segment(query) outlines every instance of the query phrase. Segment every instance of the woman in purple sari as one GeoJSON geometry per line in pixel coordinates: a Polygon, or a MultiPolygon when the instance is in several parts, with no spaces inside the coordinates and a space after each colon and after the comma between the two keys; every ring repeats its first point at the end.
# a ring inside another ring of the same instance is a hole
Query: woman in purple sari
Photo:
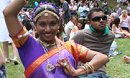
{"type": "Polygon", "coordinates": [[[61,21],[61,19],[59,15],[58,10],[54,5],[50,3],[46,3],[42,5],[38,5],[40,6],[36,9],[35,10],[33,16],[33,20],[35,24],[37,33],[38,33],[39,37],[37,40],[30,35],[27,35],[27,31],[19,21],[17,18],[17,16],[19,12],[26,3],[28,1],[24,0],[15,0],[7,6],[4,10],[4,14],[7,25],[10,35],[18,49],[20,58],[22,62],[25,69],[25,74],[26,78],[76,78],[80,75],[82,75],[88,73],[93,73],[95,69],[96,70],[103,65],[108,62],[108,58],[107,56],[97,52],[90,50],[87,48],[72,41],[63,42],[57,37],[58,31],[62,26],[61,21]],[[77,68],[77,65],[79,61],[84,63],[85,64],[77,68]]]}

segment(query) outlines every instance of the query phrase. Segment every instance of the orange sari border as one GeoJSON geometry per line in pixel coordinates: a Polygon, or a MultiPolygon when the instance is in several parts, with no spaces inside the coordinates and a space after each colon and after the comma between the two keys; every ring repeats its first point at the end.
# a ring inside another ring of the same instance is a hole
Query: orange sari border
{"type": "Polygon", "coordinates": [[[24,73],[25,73],[26,78],[29,78],[32,73],[45,61],[49,58],[56,54],[57,53],[61,50],[65,48],[62,46],[61,47],[54,49],[48,52],[46,53],[48,53],[48,57],[44,54],[42,55],[37,59],[33,62],[31,62],[33,63],[29,65],[26,69],[24,73]]]}
{"type": "Polygon", "coordinates": [[[27,40],[28,38],[28,36],[22,37],[23,38],[18,38],[18,36],[26,33],[27,31],[25,27],[22,27],[22,28],[16,36],[12,36],[10,37],[14,40],[13,41],[17,48],[22,46],[27,40]]]}
{"type": "Polygon", "coordinates": [[[82,51],[82,55],[81,53],[79,57],[80,59],[79,60],[84,63],[87,61],[85,60],[87,55],[88,51],[84,51],[83,53],[82,51]]]}
{"type": "Polygon", "coordinates": [[[74,57],[76,61],[77,65],[78,64],[79,56],[78,44],[76,44],[72,39],[71,41],[67,41],[64,46],[74,57]]]}
{"type": "Polygon", "coordinates": [[[81,45],[76,43],[72,40],[67,42],[66,42],[64,47],[73,55],[75,59],[77,64],[78,64],[78,62],[79,60],[83,62],[87,61],[85,60],[88,52],[89,51],[88,48],[85,47],[81,45]],[[79,53],[79,51],[80,51],[80,52],[79,53]]]}

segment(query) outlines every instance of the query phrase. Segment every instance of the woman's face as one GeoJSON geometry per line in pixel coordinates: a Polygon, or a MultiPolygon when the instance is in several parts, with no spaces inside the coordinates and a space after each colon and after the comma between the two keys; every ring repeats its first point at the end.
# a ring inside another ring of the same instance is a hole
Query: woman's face
{"type": "Polygon", "coordinates": [[[56,37],[59,27],[59,23],[57,19],[56,20],[56,16],[55,18],[52,14],[47,13],[43,13],[45,14],[42,14],[41,18],[40,16],[36,23],[36,29],[40,39],[45,42],[49,42],[47,43],[52,42],[55,40],[55,35],[56,37]]]}
{"type": "Polygon", "coordinates": [[[79,22],[77,26],[80,31],[83,25],[80,23],[79,22]]]}

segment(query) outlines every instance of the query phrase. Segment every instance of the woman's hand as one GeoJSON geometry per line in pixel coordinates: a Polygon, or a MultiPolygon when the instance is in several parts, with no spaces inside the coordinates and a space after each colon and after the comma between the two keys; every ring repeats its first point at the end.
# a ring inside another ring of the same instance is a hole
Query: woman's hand
{"type": "Polygon", "coordinates": [[[65,58],[63,59],[59,60],[56,62],[60,65],[59,66],[63,67],[63,68],[66,73],[67,74],[72,76],[76,76],[77,75],[76,72],[75,68],[73,67],[72,66],[69,62],[67,58],[65,58]]]}

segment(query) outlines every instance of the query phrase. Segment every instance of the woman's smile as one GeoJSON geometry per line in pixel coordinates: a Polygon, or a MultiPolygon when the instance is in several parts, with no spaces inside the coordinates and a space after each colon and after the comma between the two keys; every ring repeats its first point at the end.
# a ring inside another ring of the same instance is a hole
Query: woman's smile
{"type": "Polygon", "coordinates": [[[45,33],[44,35],[47,37],[51,37],[53,35],[50,33],[45,33]]]}

